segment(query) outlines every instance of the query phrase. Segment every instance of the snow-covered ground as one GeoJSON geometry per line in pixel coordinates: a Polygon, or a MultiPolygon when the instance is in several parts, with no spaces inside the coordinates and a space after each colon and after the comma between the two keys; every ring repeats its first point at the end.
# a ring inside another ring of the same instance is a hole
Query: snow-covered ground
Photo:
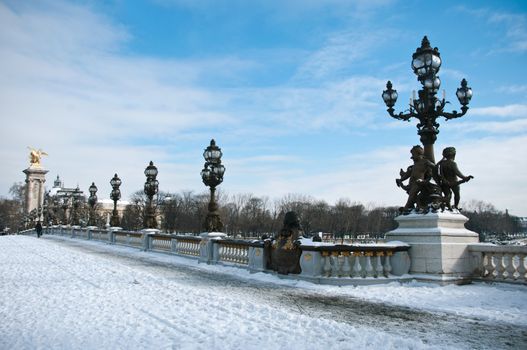
{"type": "MultiPolygon", "coordinates": [[[[177,349],[312,349],[389,348],[397,349],[444,348],[452,347],[473,348],[473,344],[461,344],[427,342],[425,337],[409,330],[403,335],[389,328],[394,321],[380,319],[379,326],[350,322],[329,312],[307,310],[299,304],[298,308],[287,307],[289,299],[279,300],[284,287],[305,293],[311,297],[350,298],[362,301],[400,306],[413,310],[431,311],[430,319],[457,319],[470,318],[470,322],[506,325],[505,329],[519,328],[525,338],[527,326],[527,286],[473,284],[466,286],[439,286],[421,283],[336,287],[294,281],[263,273],[251,274],[244,269],[198,264],[195,260],[90,241],[82,241],[59,237],[0,236],[0,349],[96,349],[172,348],[177,349]],[[258,285],[270,287],[274,292],[257,293],[258,285]],[[242,282],[235,288],[232,283],[220,283],[224,278],[242,282]],[[244,288],[243,281],[256,284],[256,288],[244,288]],[[216,280],[204,283],[208,276],[215,276],[216,280]],[[192,276],[204,273],[201,279],[192,276]],[[187,271],[178,272],[179,267],[187,271]]],[[[354,309],[344,310],[346,314],[353,315],[354,309]]]]}

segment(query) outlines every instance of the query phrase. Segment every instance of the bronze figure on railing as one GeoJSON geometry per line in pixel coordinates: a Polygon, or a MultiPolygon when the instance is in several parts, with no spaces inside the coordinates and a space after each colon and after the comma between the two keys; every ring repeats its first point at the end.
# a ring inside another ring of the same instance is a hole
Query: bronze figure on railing
{"type": "Polygon", "coordinates": [[[302,252],[299,239],[303,231],[302,231],[299,218],[296,212],[292,211],[285,214],[283,227],[279,233],[276,236],[273,241],[267,240],[265,246],[265,252],[267,263],[267,268],[275,271],[281,274],[298,274],[301,272],[300,259],[302,252]]]}

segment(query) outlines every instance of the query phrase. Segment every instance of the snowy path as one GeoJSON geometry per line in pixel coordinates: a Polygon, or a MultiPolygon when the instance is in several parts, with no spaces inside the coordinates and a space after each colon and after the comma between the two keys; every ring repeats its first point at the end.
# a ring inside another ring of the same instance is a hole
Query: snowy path
{"type": "Polygon", "coordinates": [[[0,244],[0,348],[97,348],[252,349],[315,348],[348,349],[353,347],[394,348],[523,348],[527,342],[527,287],[463,286],[439,287],[423,285],[407,286],[394,285],[378,287],[342,288],[318,286],[286,280],[263,274],[251,275],[239,269],[196,264],[193,260],[161,254],[141,252],[135,249],[54,237],[39,240],[33,237],[1,236],[0,244]],[[446,293],[453,297],[476,299],[472,312],[463,309],[457,316],[450,309],[458,310],[461,304],[451,303],[442,309],[434,306],[446,293]],[[382,300],[382,294],[392,301],[391,306],[366,299],[382,300]],[[414,299],[415,305],[407,303],[414,299]]]}

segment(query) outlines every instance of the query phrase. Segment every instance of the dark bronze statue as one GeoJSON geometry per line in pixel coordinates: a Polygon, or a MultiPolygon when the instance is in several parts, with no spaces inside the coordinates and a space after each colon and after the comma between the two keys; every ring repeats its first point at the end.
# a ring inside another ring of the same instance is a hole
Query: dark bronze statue
{"type": "Polygon", "coordinates": [[[301,235],[302,231],[300,224],[299,218],[296,212],[291,211],[286,213],[285,215],[283,227],[273,240],[269,240],[265,241],[265,252],[267,263],[267,268],[275,271],[281,274],[298,274],[301,272],[300,261],[301,252],[299,239],[301,235]]]}
{"type": "Polygon", "coordinates": [[[414,162],[406,171],[400,169],[400,178],[396,180],[397,186],[405,190],[408,194],[408,199],[404,207],[400,208],[400,212],[404,214],[408,214],[413,210],[419,213],[426,213],[431,210],[446,209],[451,210],[454,208],[459,210],[460,193],[459,189],[459,185],[470,180],[474,176],[464,176],[459,170],[455,161],[454,162],[456,152],[454,147],[447,147],[443,152],[443,158],[437,165],[425,158],[423,148],[418,145],[411,149],[412,158],[414,162]],[[453,191],[454,195],[454,207],[450,204],[453,191]],[[408,184],[403,183],[408,180],[408,184]]]}
{"type": "Polygon", "coordinates": [[[408,213],[415,208],[419,211],[427,211],[430,203],[434,202],[435,206],[439,207],[438,193],[440,197],[440,188],[435,184],[430,181],[437,178],[437,172],[436,165],[424,157],[424,150],[421,146],[417,145],[410,150],[414,164],[408,167],[406,171],[400,169],[400,178],[396,180],[396,184],[408,193],[408,199],[405,205],[401,210],[404,213],[408,213]],[[407,185],[402,182],[409,180],[407,185]]]}
{"type": "Polygon", "coordinates": [[[460,198],[460,184],[467,182],[475,177],[471,175],[465,177],[460,171],[455,161],[456,151],[455,147],[448,147],[443,150],[443,158],[437,163],[441,180],[441,188],[444,195],[444,203],[449,210],[456,209],[460,210],[459,206],[460,198]],[[454,194],[454,207],[451,206],[452,191],[454,194]],[[461,177],[461,181],[457,179],[461,177]]]}

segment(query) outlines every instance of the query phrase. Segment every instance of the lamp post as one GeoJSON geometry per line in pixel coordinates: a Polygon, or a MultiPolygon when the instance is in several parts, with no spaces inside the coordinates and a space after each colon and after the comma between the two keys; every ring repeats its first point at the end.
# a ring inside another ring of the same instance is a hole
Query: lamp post
{"type": "Polygon", "coordinates": [[[461,105],[461,112],[456,111],[448,112],[444,111],[444,108],[447,103],[444,96],[440,99],[436,95],[441,84],[440,78],[437,74],[441,66],[442,62],[438,48],[432,48],[426,35],[422,41],[421,45],[412,56],[412,68],[417,77],[418,81],[422,84],[422,89],[418,91],[418,99],[415,95],[410,99],[409,112],[396,114],[393,109],[398,97],[397,91],[393,88],[392,84],[389,80],[386,85],[387,89],[383,91],[382,97],[388,109],[387,110],[390,116],[396,119],[408,121],[412,118],[418,119],[419,123],[417,124],[418,134],[424,147],[424,156],[435,164],[434,150],[433,146],[437,138],[439,125],[436,120],[440,117],[444,117],[447,120],[462,117],[468,110],[468,105],[472,97],[472,89],[468,87],[465,78],[461,82],[461,87],[457,89],[456,95],[461,105]]]}
{"type": "Polygon", "coordinates": [[[73,208],[72,217],[72,224],[74,225],[78,225],[80,224],[79,219],[79,206],[81,205],[82,201],[82,192],[78,186],[77,186],[73,192],[72,195],[72,204],[73,208]]]}
{"type": "Polygon", "coordinates": [[[96,194],[98,189],[97,188],[94,183],[93,181],[90,187],[89,186],[89,191],[90,195],[88,199],[88,204],[90,205],[89,220],[89,226],[96,226],[95,213],[95,206],[97,203],[97,196],[96,194]]]}
{"type": "Polygon", "coordinates": [[[69,201],[69,197],[66,193],[62,198],[61,206],[63,210],[63,225],[68,225],[69,221],[68,214],[69,201]]]}
{"type": "Polygon", "coordinates": [[[50,218],[49,220],[50,214],[50,197],[49,192],[46,192],[44,196],[43,207],[43,218],[44,224],[45,226],[49,226],[49,224],[50,218]]]}
{"type": "Polygon", "coordinates": [[[221,163],[222,152],[220,148],[216,146],[215,140],[213,138],[203,154],[205,161],[204,168],[201,172],[202,181],[206,186],[210,187],[210,201],[208,205],[208,211],[204,225],[205,230],[209,232],[221,232],[223,229],[223,224],[218,212],[218,205],[215,199],[215,191],[217,186],[222,183],[225,170],[225,168],[221,163]]]}
{"type": "Polygon", "coordinates": [[[153,205],[153,196],[158,193],[158,187],[159,183],[156,179],[158,173],[158,169],[154,165],[151,160],[149,164],[145,169],[144,173],[146,177],[146,181],[144,185],[144,193],[147,195],[148,199],[144,221],[144,224],[147,229],[153,229],[157,228],[156,211],[155,207],[153,205]]]}
{"type": "Polygon", "coordinates": [[[117,202],[121,197],[121,193],[119,188],[122,182],[121,181],[121,180],[116,173],[113,178],[110,181],[111,187],[112,185],[112,190],[110,196],[110,197],[114,202],[114,207],[110,221],[110,226],[115,227],[119,227],[120,223],[120,220],[118,215],[117,206],[117,202]]]}
{"type": "Polygon", "coordinates": [[[37,220],[35,221],[39,222],[42,222],[43,218],[43,206],[39,206],[37,212],[37,220]]]}

